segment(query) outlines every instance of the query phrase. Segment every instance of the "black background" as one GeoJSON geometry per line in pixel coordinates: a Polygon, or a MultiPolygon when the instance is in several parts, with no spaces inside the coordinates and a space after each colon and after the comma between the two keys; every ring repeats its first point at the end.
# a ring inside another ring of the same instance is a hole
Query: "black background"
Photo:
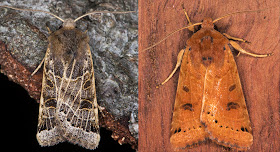
{"type": "MultiPolygon", "coordinates": [[[[38,143],[36,137],[38,119],[39,105],[34,99],[30,98],[26,90],[25,90],[20,86],[8,80],[6,76],[0,73],[0,86],[1,96],[0,100],[1,104],[1,115],[2,137],[1,135],[3,141],[1,145],[2,149],[6,148],[11,149],[18,151],[18,150],[23,151],[23,150],[34,151],[38,152],[42,151],[46,152],[51,151],[57,151],[78,152],[91,151],[93,150],[88,150],[77,145],[74,145],[66,142],[57,144],[57,145],[49,147],[41,147],[38,143]]],[[[101,140],[97,149],[94,150],[94,152],[99,152],[116,151],[127,152],[134,151],[128,144],[120,145],[113,139],[111,137],[112,132],[105,129],[101,128],[100,132],[101,136],[101,140]]]]}

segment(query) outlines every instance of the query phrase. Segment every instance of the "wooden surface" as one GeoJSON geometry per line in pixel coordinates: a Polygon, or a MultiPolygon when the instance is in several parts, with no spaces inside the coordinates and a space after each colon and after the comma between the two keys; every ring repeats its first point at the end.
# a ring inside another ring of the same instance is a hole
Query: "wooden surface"
{"type": "MultiPolygon", "coordinates": [[[[179,32],[154,48],[147,51],[141,51],[157,42],[173,31],[187,25],[187,22],[181,5],[183,4],[189,14],[191,21],[194,23],[202,21],[206,16],[215,19],[229,13],[244,10],[255,10],[280,5],[280,0],[244,0],[241,4],[239,0],[211,0],[191,1],[175,0],[171,1],[165,0],[139,0],[139,152],[168,152],[173,151],[169,141],[170,134],[169,134],[178,78],[178,71],[168,83],[156,90],[156,85],[163,81],[171,72],[175,66],[178,52],[185,47],[186,40],[191,37],[191,33],[187,30],[179,32]]],[[[238,43],[245,49],[250,52],[262,54],[274,52],[273,56],[266,58],[255,58],[241,54],[236,60],[246,101],[253,130],[254,143],[249,151],[276,151],[280,149],[280,69],[280,12],[279,8],[274,8],[266,11],[240,14],[229,17],[215,23],[220,32],[224,32],[233,36],[243,38],[251,42],[250,44],[238,43]]],[[[210,141],[206,142],[187,150],[192,151],[224,151],[229,150],[210,141]]]]}

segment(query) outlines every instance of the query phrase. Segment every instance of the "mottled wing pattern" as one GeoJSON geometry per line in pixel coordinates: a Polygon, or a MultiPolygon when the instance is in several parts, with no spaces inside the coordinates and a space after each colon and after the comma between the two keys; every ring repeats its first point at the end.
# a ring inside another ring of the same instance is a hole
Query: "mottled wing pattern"
{"type": "MultiPolygon", "coordinates": [[[[60,137],[60,133],[59,129],[60,129],[57,119],[57,115],[56,113],[57,109],[56,88],[54,82],[54,76],[52,71],[47,71],[44,67],[42,85],[42,90],[40,100],[39,113],[38,124],[38,128],[37,139],[40,145],[45,146],[51,146],[56,144],[65,140],[61,135],[60,137]]],[[[48,53],[49,54],[50,50],[48,49],[46,53],[46,57],[48,53]]]]}
{"type": "Polygon", "coordinates": [[[92,58],[88,43],[88,39],[87,35],[76,29],[69,30],[61,29],[52,34],[49,39],[49,52],[46,54],[44,68],[44,78],[42,88],[42,94],[40,104],[40,112],[37,138],[40,144],[44,146],[54,145],[59,142],[66,141],[76,144],[78,144],[88,149],[94,149],[98,146],[100,138],[99,132],[98,113],[95,85],[94,72],[92,58]],[[48,125],[49,119],[52,123],[51,130],[42,126],[48,125]],[[44,111],[51,111],[51,114],[44,114],[44,111]],[[49,136],[52,132],[53,136],[49,136]]]}
{"type": "Polygon", "coordinates": [[[206,125],[206,130],[210,133],[210,138],[218,142],[223,145],[233,147],[239,149],[248,149],[252,145],[253,141],[252,131],[251,127],[248,113],[239,77],[236,64],[230,49],[225,43],[225,53],[223,65],[222,67],[218,68],[213,64],[209,66],[206,72],[205,79],[205,86],[203,94],[203,109],[201,117],[202,122],[206,125]]]}
{"type": "Polygon", "coordinates": [[[204,127],[200,121],[200,116],[202,104],[203,93],[204,81],[205,67],[191,62],[190,57],[190,51],[194,51],[195,47],[188,45],[185,51],[182,61],[180,70],[178,83],[176,96],[171,127],[171,134],[170,141],[174,149],[178,149],[187,147],[204,140],[207,136],[207,134],[204,127]]]}

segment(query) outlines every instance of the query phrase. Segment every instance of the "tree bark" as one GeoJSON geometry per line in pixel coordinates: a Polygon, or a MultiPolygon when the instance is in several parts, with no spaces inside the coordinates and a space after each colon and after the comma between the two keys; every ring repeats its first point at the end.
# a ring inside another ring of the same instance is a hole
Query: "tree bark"
{"type": "MultiPolygon", "coordinates": [[[[77,28],[86,32],[90,39],[89,44],[91,48],[94,66],[97,98],[98,104],[105,108],[100,115],[100,125],[113,132],[111,136],[121,144],[129,143],[133,149],[137,149],[138,127],[138,109],[137,105],[138,101],[138,68],[138,44],[137,13],[121,14],[122,15],[105,13],[99,14],[91,15],[82,19],[77,22],[77,28]]],[[[58,30],[62,23],[48,14],[14,10],[0,7],[0,73],[4,74],[12,81],[20,85],[27,90],[30,96],[39,102],[40,98],[43,66],[36,74],[31,77],[31,74],[42,60],[47,49],[49,34],[46,25],[52,31],[58,30]]],[[[34,1],[0,1],[0,5],[7,5],[20,8],[29,9],[36,9],[50,12],[64,19],[69,18],[74,19],[85,13],[98,10],[117,11],[133,11],[138,9],[137,0],[123,0],[117,1],[113,0],[91,1],[51,1],[38,0],[34,1]]]]}

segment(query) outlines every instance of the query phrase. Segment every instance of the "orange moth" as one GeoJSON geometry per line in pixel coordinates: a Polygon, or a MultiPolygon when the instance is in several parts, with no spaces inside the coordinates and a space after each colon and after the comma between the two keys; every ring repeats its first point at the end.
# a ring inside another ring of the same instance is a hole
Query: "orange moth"
{"type": "Polygon", "coordinates": [[[252,130],[248,113],[235,61],[229,45],[241,53],[256,57],[266,57],[272,54],[260,55],[250,53],[241,48],[235,41],[247,42],[245,40],[232,37],[227,34],[222,34],[214,29],[214,23],[223,18],[233,14],[254,11],[248,11],[238,12],[226,15],[213,21],[211,18],[204,19],[202,23],[192,24],[189,19],[185,10],[184,11],[189,22],[189,26],[183,28],[175,31],[162,40],[145,50],[149,49],[160,43],[168,37],[176,32],[187,28],[192,31],[195,25],[201,25],[201,29],[193,34],[191,38],[187,40],[187,45],[185,49],[181,50],[178,56],[176,67],[166,80],[161,85],[169,80],[180,66],[180,70],[171,126],[170,135],[170,142],[174,149],[180,149],[188,147],[203,141],[208,138],[221,145],[240,150],[244,150],[249,149],[253,142],[252,130]]]}

